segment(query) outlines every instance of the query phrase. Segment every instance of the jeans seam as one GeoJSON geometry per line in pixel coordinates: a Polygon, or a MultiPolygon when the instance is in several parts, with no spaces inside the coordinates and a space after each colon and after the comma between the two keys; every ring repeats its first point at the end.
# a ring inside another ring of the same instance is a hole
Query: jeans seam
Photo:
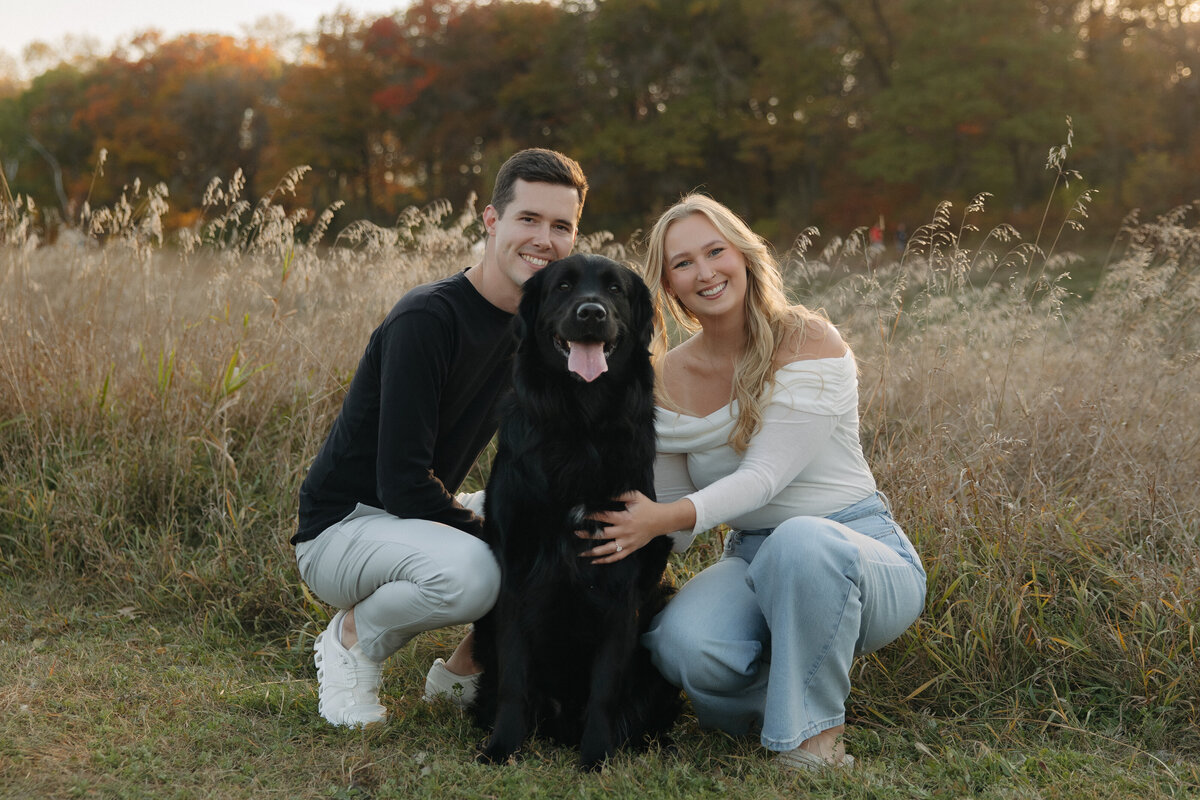
{"type": "MultiPolygon", "coordinates": [[[[819,655],[815,660],[803,683],[803,716],[809,719],[809,698],[811,694],[809,690],[814,677],[826,659],[845,617],[845,610],[848,600],[851,587],[854,583],[853,579],[843,571],[842,576],[848,580],[838,615],[838,623],[830,632],[819,655]]],[[[801,731],[801,735],[805,732],[801,731]]]]}

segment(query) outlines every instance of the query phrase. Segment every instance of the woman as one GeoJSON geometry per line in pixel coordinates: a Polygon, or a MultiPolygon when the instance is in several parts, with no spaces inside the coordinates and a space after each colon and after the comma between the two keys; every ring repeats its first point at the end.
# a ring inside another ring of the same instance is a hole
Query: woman
{"type": "Polygon", "coordinates": [[[729,209],[707,197],[691,194],[663,214],[650,232],[645,275],[660,314],[660,330],[653,347],[659,381],[657,503],[636,492],[623,497],[627,510],[596,515],[611,526],[596,537],[607,540],[586,552],[602,562],[618,561],[657,535],[675,533],[677,550],[685,548],[696,534],[724,522],[732,527],[722,559],[691,579],[654,621],[643,640],[666,678],[686,690],[702,725],[740,734],[759,729],[762,743],[785,766],[804,770],[851,764],[841,739],[853,655],[874,651],[898,637],[917,617],[924,605],[925,574],[917,553],[893,518],[865,460],[859,440],[856,361],[834,326],[821,316],[786,300],[780,271],[765,242],[729,209]],[[660,312],[664,306],[693,335],[669,352],[660,312]]]}

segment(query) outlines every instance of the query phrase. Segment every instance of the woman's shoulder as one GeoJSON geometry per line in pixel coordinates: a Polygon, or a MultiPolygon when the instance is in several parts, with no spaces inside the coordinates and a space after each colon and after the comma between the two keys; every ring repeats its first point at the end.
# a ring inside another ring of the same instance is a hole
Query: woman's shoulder
{"type": "Polygon", "coordinates": [[[783,337],[776,350],[775,363],[777,369],[795,362],[828,359],[841,359],[849,352],[849,348],[834,325],[825,318],[813,315],[804,319],[783,337]]]}
{"type": "Polygon", "coordinates": [[[820,414],[839,415],[857,407],[857,366],[852,352],[833,325],[822,318],[805,321],[805,335],[792,337],[787,348],[780,348],[780,354],[787,358],[778,358],[771,403],[820,414]]]}

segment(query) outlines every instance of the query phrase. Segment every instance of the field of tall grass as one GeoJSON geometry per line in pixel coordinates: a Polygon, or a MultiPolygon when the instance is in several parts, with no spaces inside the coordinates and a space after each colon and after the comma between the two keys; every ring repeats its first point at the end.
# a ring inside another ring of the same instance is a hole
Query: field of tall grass
{"type": "MultiPolygon", "coordinates": [[[[298,487],[336,412],[369,332],[405,289],[472,264],[482,229],[474,213],[439,204],[409,211],[390,229],[359,222],[335,237],[325,235],[333,209],[316,214],[287,206],[299,169],[261,200],[244,198],[238,176],[209,187],[202,223],[180,236],[162,233],[166,190],[133,186],[113,207],[86,211],[80,224],[46,244],[32,203],[0,192],[0,674],[0,796],[629,796],[815,796],[1186,797],[1200,790],[1200,225],[1195,206],[1149,221],[1131,215],[1112,241],[1090,243],[1106,255],[1085,291],[1068,275],[1075,261],[1060,240],[1085,241],[1086,196],[1051,203],[1041,231],[977,227],[985,197],[959,211],[944,204],[895,257],[873,257],[860,230],[842,238],[803,237],[782,257],[796,299],[826,309],[859,355],[863,439],[869,460],[930,572],[926,613],[900,640],[854,667],[849,744],[864,765],[847,775],[797,776],[777,772],[750,743],[701,731],[686,717],[670,752],[622,757],[597,779],[575,775],[569,754],[535,743],[522,766],[496,770],[468,763],[481,733],[451,708],[418,701],[425,666],[455,643],[457,631],[420,636],[386,671],[384,699],[394,718],[382,731],[337,731],[319,723],[309,648],[330,614],[299,583],[290,546],[298,487]]],[[[678,582],[713,560],[719,545],[715,532],[671,565],[678,582]]],[[[635,262],[638,247],[596,233],[579,246],[635,262]]]]}

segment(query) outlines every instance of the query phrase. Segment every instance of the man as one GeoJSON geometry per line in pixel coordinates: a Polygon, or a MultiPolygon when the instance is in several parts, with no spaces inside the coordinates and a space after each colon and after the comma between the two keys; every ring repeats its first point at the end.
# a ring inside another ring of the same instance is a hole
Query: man
{"type": "MultiPolygon", "coordinates": [[[[499,567],[480,536],[482,519],[453,495],[497,428],[496,403],[509,384],[514,340],[510,328],[524,281],[548,263],[571,253],[588,186],[579,164],[558,152],[533,148],[514,154],[498,172],[492,200],[482,213],[487,236],[481,261],[463,272],[413,289],[399,301],[371,336],[338,415],[300,490],[298,531],[293,538],[301,577],[320,599],[341,609],[314,643],[321,715],[333,725],[360,726],[384,720],[385,710],[377,698],[383,662],[420,632],[475,621],[491,608],[499,591],[499,567]]],[[[426,697],[449,692],[457,683],[470,695],[477,671],[468,634],[447,662],[437,659],[427,679],[426,697]]]]}

